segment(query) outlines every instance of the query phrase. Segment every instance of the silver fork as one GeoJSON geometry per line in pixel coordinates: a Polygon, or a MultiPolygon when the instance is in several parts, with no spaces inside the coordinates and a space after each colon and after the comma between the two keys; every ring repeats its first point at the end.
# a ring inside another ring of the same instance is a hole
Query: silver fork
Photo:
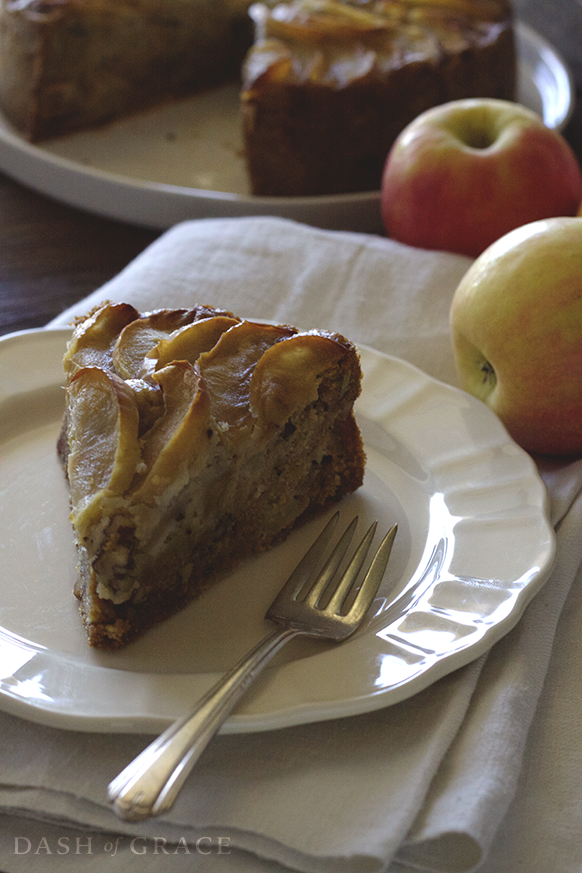
{"type": "Polygon", "coordinates": [[[206,746],[260,671],[283,645],[300,634],[338,641],[346,639],[357,629],[372,603],[384,574],[398,526],[392,527],[380,545],[359,588],[356,584],[378,524],[371,525],[334,588],[331,583],[347,551],[358,521],[357,516],[348,526],[319,574],[314,579],[314,572],[332,536],[339,517],[336,513],[299,563],[264,616],[279,627],[270,633],[201,698],[194,710],[175,722],[132,761],[109,785],[108,798],[118,816],[128,821],[138,821],[162,814],[170,809],[187,777],[206,746]]]}

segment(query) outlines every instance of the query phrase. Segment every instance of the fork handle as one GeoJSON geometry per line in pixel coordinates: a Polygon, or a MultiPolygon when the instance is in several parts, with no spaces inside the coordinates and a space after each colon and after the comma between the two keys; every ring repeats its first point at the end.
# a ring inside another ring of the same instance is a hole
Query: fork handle
{"type": "Polygon", "coordinates": [[[203,751],[254,679],[282,646],[302,632],[294,628],[279,628],[266,636],[216,684],[202,697],[193,711],[175,722],[135,758],[109,785],[108,798],[118,816],[127,821],[139,821],[162,814],[171,808],[184,782],[203,751]]]}

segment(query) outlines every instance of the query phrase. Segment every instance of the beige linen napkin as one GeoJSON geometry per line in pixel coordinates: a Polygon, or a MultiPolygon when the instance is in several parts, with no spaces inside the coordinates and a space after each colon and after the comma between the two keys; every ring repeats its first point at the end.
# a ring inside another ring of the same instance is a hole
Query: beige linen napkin
{"type": "MultiPolygon", "coordinates": [[[[219,736],[202,757],[173,810],[164,818],[135,826],[117,821],[104,802],[107,783],[146,743],[146,737],[83,734],[42,727],[0,714],[0,856],[6,872],[62,870],[67,863],[88,871],[143,870],[145,861],[165,864],[164,869],[227,873],[281,873],[285,869],[315,873],[358,873],[410,869],[469,871],[484,863],[508,811],[523,828],[544,808],[539,800],[522,805],[519,778],[536,789],[548,788],[548,773],[522,766],[537,705],[553,693],[543,688],[561,609],[582,559],[580,466],[545,470],[554,498],[551,506],[559,537],[558,559],[552,577],[520,622],[490,653],[403,703],[369,714],[253,735],[219,736]]],[[[61,327],[103,299],[128,301],[140,309],[208,303],[230,308],[240,315],[337,330],[355,340],[407,359],[440,379],[454,383],[455,375],[449,339],[448,312],[453,291],[470,262],[462,257],[410,249],[379,237],[321,231],[278,218],[189,221],[170,230],[112,281],[51,323],[61,327]]],[[[536,750],[555,726],[548,706],[530,734],[536,750]]],[[[503,824],[500,840],[507,858],[512,844],[524,849],[503,824]]],[[[573,867],[530,866],[526,873],[575,872],[573,867]]],[[[580,813],[572,793],[567,827],[572,831],[580,813]]],[[[486,868],[488,873],[518,872],[510,866],[486,868]]],[[[572,740],[571,722],[564,739],[572,740]]]]}

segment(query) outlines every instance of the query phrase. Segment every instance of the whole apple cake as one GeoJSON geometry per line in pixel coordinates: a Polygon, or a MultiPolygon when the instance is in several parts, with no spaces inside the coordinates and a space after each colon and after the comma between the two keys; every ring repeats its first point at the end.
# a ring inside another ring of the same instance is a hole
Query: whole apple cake
{"type": "Polygon", "coordinates": [[[313,195],[379,190],[383,162],[396,135],[419,113],[437,104],[464,97],[515,98],[515,45],[509,0],[294,0],[250,4],[250,0],[0,0],[0,108],[11,123],[29,140],[36,141],[107,122],[168,99],[195,92],[242,75],[241,110],[249,184],[253,195],[313,195]]]}
{"type": "Polygon", "coordinates": [[[243,73],[242,108],[247,165],[253,192],[259,195],[312,195],[379,190],[386,156],[397,135],[420,113],[436,105],[466,97],[493,97],[510,100],[515,96],[515,49],[511,10],[508,0],[293,0],[289,3],[254,3],[250,10],[256,26],[255,43],[246,58],[243,73]]]}
{"type": "Polygon", "coordinates": [[[58,448],[70,485],[71,516],[79,562],[75,592],[90,646],[115,650],[140,636],[146,629],[172,615],[245,558],[280,543],[298,523],[358,488],[363,480],[365,457],[352,406],[360,391],[361,371],[355,346],[338,334],[243,321],[228,312],[201,305],[189,310],[161,310],[141,315],[128,304],[106,304],[77,325],[65,354],[66,408],[58,448]]]}

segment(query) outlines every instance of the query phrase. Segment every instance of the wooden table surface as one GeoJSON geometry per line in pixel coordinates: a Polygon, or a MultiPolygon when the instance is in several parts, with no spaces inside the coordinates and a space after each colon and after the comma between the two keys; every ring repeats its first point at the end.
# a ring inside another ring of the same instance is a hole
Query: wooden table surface
{"type": "MultiPolygon", "coordinates": [[[[62,205],[37,194],[0,173],[0,334],[41,326],[76,301],[85,296],[113,276],[158,236],[159,232],[106,220],[62,205]]],[[[582,0],[513,0],[519,17],[549,39],[568,61],[577,86],[578,99],[582,104],[582,0]]],[[[582,162],[582,106],[574,112],[565,134],[582,162]]]]}

